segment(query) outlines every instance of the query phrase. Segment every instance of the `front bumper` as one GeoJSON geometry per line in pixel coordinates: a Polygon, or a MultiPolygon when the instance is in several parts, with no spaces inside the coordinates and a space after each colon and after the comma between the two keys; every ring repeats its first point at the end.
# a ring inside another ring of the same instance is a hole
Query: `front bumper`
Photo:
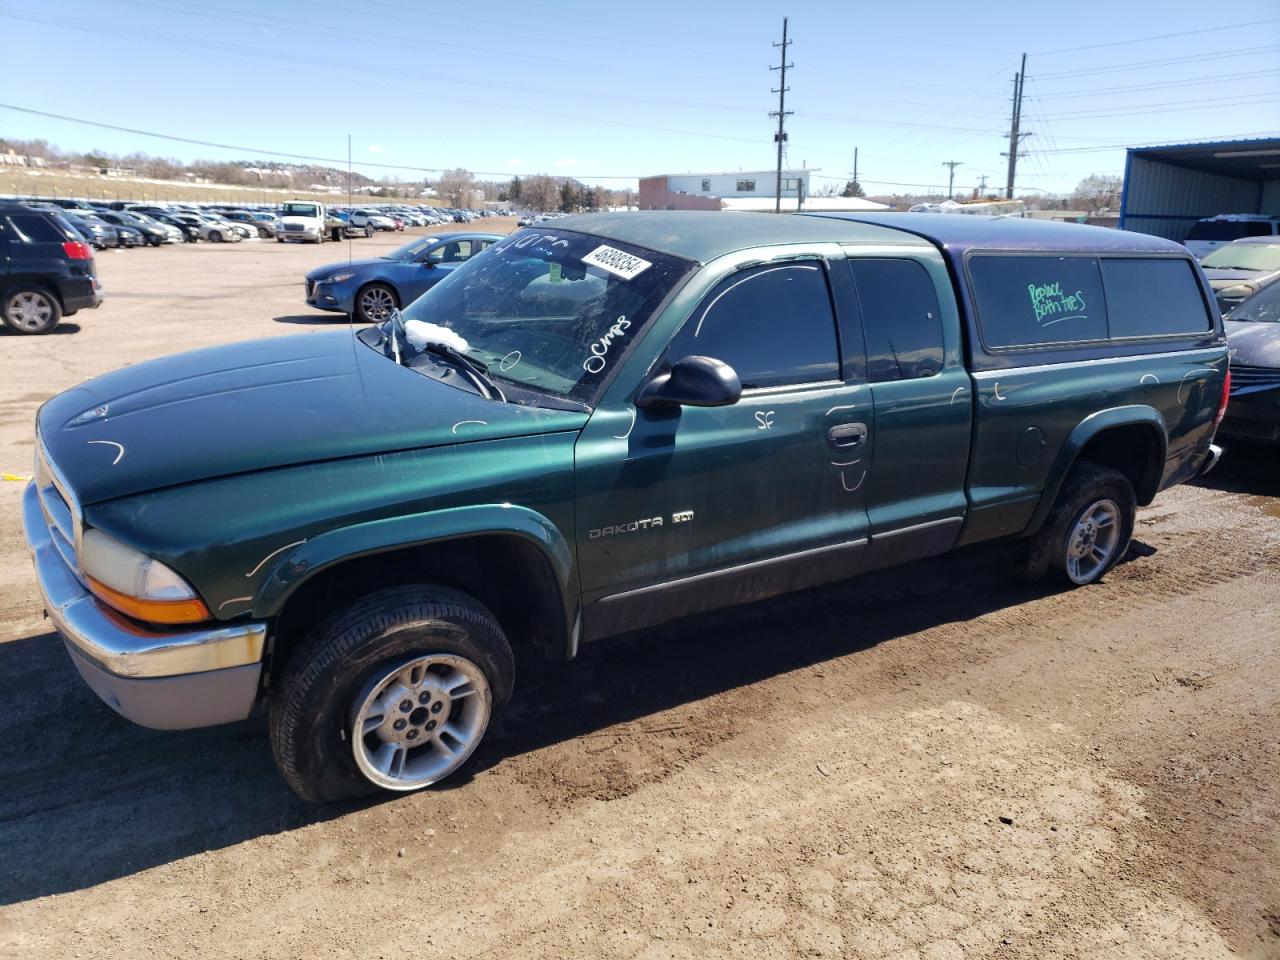
{"type": "Polygon", "coordinates": [[[351,313],[353,297],[351,291],[347,289],[344,284],[332,284],[322,281],[318,282],[306,281],[306,301],[309,306],[317,309],[343,313],[351,313]]]}
{"type": "Polygon", "coordinates": [[[55,545],[41,501],[41,492],[34,481],[25,490],[23,500],[24,533],[34,560],[37,578],[46,610],[84,681],[111,707],[131,721],[156,729],[181,729],[214,725],[246,718],[252,710],[258,691],[267,626],[261,622],[228,626],[206,625],[194,629],[158,630],[136,623],[100,603],[83,585],[55,545]]]}

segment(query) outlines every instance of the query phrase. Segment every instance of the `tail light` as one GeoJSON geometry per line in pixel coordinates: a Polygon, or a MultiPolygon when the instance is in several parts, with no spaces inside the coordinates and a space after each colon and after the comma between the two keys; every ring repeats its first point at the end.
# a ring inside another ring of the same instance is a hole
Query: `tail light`
{"type": "Polygon", "coordinates": [[[1225,374],[1219,405],[1214,420],[1215,427],[1221,423],[1225,415],[1228,405],[1232,379],[1230,369],[1225,374]]]}
{"type": "Polygon", "coordinates": [[[72,260],[89,260],[93,259],[93,254],[91,249],[86,243],[79,241],[67,241],[62,244],[62,248],[66,256],[72,260]]]}

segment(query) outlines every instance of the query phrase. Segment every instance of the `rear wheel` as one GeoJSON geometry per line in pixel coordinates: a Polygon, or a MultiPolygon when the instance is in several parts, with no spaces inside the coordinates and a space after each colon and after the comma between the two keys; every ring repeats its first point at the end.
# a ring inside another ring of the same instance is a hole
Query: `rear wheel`
{"type": "Polygon", "coordinates": [[[1096,583],[1122,558],[1132,537],[1136,512],[1136,499],[1130,480],[1114,469],[1089,462],[1080,462],[1073,467],[1041,529],[1025,543],[1015,571],[1024,580],[1040,579],[1053,569],[1073,585],[1080,586],[1096,583]]]}
{"type": "Polygon", "coordinates": [[[49,291],[37,286],[16,286],[8,289],[3,296],[3,320],[11,329],[24,334],[46,334],[53,330],[61,318],[62,312],[59,302],[49,291]]]}
{"type": "Polygon", "coordinates": [[[458,771],[474,753],[491,721],[509,699],[515,677],[511,648],[493,615],[470,596],[446,588],[412,585],[383,589],[365,597],[318,626],[290,659],[268,713],[272,748],[282,775],[302,799],[318,802],[346,799],[380,790],[404,793],[430,786],[458,771]]]}

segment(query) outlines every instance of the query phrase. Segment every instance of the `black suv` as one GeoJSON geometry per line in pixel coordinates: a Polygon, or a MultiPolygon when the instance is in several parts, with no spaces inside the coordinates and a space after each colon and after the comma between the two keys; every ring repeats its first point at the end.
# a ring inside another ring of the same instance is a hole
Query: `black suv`
{"type": "Polygon", "coordinates": [[[19,333],[42,334],[52,331],[62,316],[69,316],[82,308],[98,306],[102,300],[101,288],[96,275],[92,248],[60,213],[29,208],[20,204],[0,202],[0,315],[8,327],[19,333]]]}

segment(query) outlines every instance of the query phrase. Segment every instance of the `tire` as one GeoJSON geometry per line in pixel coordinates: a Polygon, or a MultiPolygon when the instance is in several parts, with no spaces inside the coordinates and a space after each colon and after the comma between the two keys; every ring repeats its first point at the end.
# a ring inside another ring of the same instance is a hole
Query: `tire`
{"type": "Polygon", "coordinates": [[[48,334],[56,327],[63,313],[59,301],[49,290],[36,285],[24,284],[7,288],[0,299],[0,312],[6,325],[18,333],[37,335],[48,334]]]}
{"type": "Polygon", "coordinates": [[[364,235],[366,239],[372,238],[374,232],[372,227],[367,224],[364,230],[364,235]]]}
{"type": "Polygon", "coordinates": [[[273,753],[283,778],[302,799],[313,802],[344,800],[381,791],[404,792],[425,788],[457,772],[473,754],[492,721],[509,700],[514,681],[514,662],[510,646],[494,616],[473,598],[456,590],[422,585],[386,588],[370,594],[318,624],[289,659],[269,708],[269,732],[273,753]],[[375,758],[391,751],[386,771],[379,770],[375,758]],[[360,739],[353,735],[357,721],[369,731],[360,739]],[[415,746],[403,739],[416,732],[421,742],[415,746]],[[389,693],[391,704],[378,703],[389,693]]]}
{"type": "Polygon", "coordinates": [[[223,242],[223,236],[220,231],[215,230],[209,232],[209,240],[212,242],[223,242]]]}
{"type": "Polygon", "coordinates": [[[353,299],[354,316],[357,321],[365,323],[377,323],[387,319],[390,309],[399,308],[399,298],[394,289],[384,283],[374,282],[359,289],[353,299]],[[376,307],[380,303],[385,305],[385,310],[380,310],[376,307]]]}
{"type": "Polygon", "coordinates": [[[277,239],[276,237],[278,243],[283,243],[285,242],[283,237],[277,236],[277,239]]]}
{"type": "Polygon", "coordinates": [[[1085,461],[1077,463],[1068,475],[1050,512],[1039,531],[1026,541],[1015,564],[1015,575],[1026,581],[1041,580],[1053,570],[1072,586],[1083,586],[1098,582],[1124,555],[1132,537],[1136,513],[1136,498],[1130,480],[1114,469],[1085,461]]]}

